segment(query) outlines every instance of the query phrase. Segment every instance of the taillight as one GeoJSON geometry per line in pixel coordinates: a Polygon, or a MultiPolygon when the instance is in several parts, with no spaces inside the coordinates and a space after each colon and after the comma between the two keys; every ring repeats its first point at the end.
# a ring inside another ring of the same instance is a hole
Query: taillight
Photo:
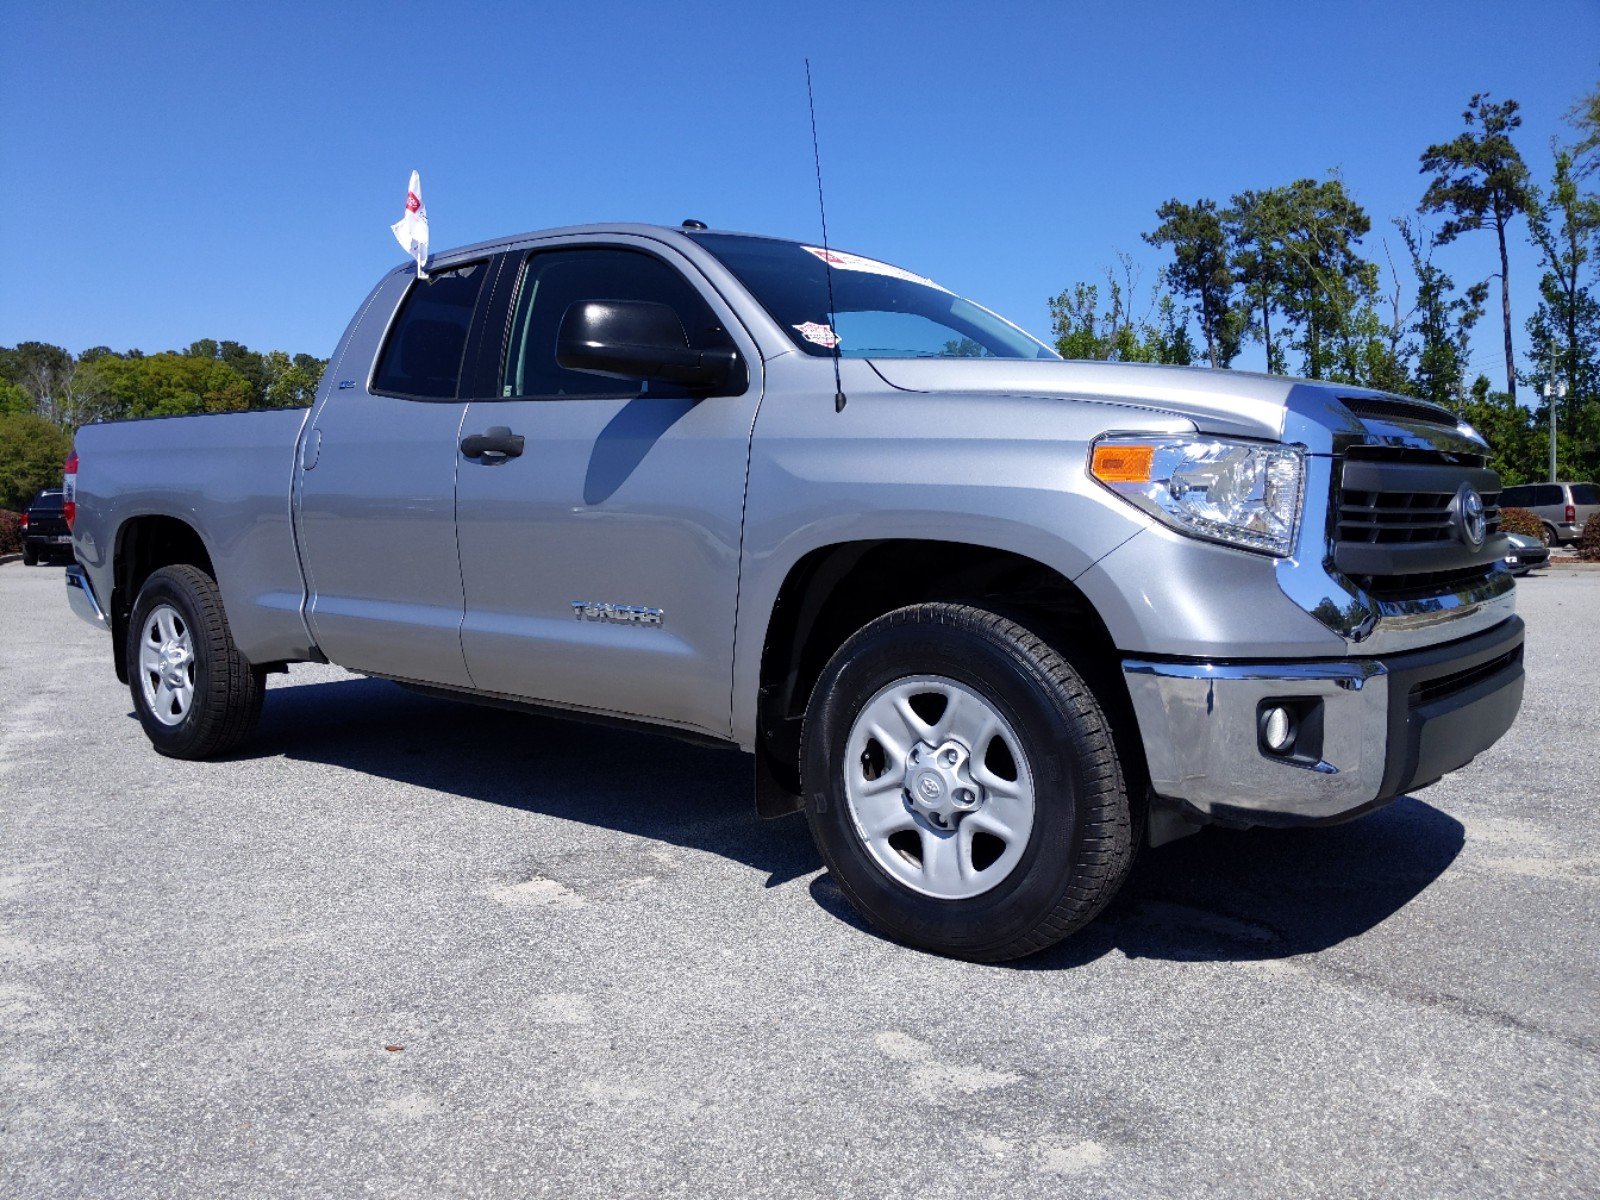
{"type": "Polygon", "coordinates": [[[63,517],[69,529],[73,529],[76,512],[76,483],[79,460],[75,448],[64,462],[63,501],[63,517]]]}
{"type": "Polygon", "coordinates": [[[1576,520],[1576,513],[1574,504],[1567,504],[1565,507],[1565,523],[1570,524],[1575,524],[1576,520]]]}
{"type": "Polygon", "coordinates": [[[25,512],[21,515],[20,524],[21,531],[26,532],[29,527],[30,520],[28,512],[25,512]]]}

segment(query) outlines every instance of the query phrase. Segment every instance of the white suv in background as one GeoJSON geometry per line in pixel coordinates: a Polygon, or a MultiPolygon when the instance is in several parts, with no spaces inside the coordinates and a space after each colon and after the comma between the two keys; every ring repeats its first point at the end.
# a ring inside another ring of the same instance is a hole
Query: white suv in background
{"type": "Polygon", "coordinates": [[[1581,536],[1585,521],[1600,510],[1600,486],[1590,482],[1556,482],[1511,486],[1502,491],[1499,502],[1502,508],[1519,507],[1533,512],[1545,526],[1547,544],[1554,545],[1574,542],[1581,536]]]}

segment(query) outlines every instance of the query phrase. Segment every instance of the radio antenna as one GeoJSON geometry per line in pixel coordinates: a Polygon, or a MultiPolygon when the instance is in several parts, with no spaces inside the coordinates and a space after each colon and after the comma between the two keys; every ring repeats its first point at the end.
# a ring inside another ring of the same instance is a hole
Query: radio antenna
{"type": "MultiPolygon", "coordinates": [[[[830,323],[836,319],[831,256],[826,218],[825,206],[810,63],[808,56],[805,60],[805,66],[814,160],[823,246],[823,257],[827,286],[830,323]]],[[[841,412],[848,401],[842,389],[840,361],[840,339],[836,329],[830,329],[833,339],[832,352],[836,391],[834,399],[836,412],[841,412]]]]}

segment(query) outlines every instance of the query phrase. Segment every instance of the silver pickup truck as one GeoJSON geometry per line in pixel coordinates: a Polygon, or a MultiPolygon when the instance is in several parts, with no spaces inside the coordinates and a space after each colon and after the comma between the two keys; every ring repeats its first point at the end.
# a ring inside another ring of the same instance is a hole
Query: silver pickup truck
{"type": "Polygon", "coordinates": [[[1036,952],[1089,922],[1123,882],[1135,852],[1206,825],[1314,825],[1352,818],[1462,766],[1505,734],[1521,705],[1523,640],[1483,440],[1444,409],[1352,387],[1222,371],[1065,361],[1006,320],[912,272],[861,256],[686,224],[565,228],[475,245],[383,276],[347,327],[311,409],[95,424],[79,430],[67,478],[76,562],[66,581],[75,609],[110,633],[115,666],[158,753],[190,759],[228,753],[250,734],[270,671],[312,660],[461,699],[623,722],[751,751],[761,816],[803,811],[835,880],[867,918],[906,943],[981,961],[1036,952]]]}

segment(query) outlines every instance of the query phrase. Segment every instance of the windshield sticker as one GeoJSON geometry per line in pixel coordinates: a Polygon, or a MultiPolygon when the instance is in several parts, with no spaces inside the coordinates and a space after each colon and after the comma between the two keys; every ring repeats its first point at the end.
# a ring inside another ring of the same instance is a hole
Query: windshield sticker
{"type": "Polygon", "coordinates": [[[829,325],[811,322],[792,326],[803,338],[812,343],[830,349],[834,348],[839,345],[841,339],[829,325]]]}
{"type": "Polygon", "coordinates": [[[929,279],[897,267],[858,255],[809,246],[802,246],[804,250],[836,269],[854,271],[893,278],[931,288],[943,292],[949,291],[929,279]]]}

